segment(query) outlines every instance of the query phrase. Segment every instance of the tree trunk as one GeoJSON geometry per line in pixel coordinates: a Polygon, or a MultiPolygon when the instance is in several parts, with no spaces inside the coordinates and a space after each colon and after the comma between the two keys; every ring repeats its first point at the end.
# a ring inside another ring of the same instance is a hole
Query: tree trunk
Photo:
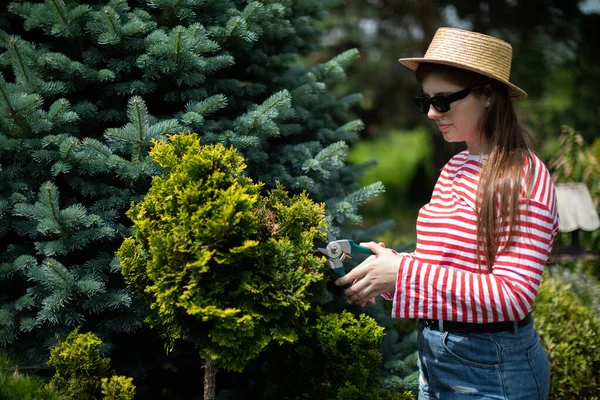
{"type": "Polygon", "coordinates": [[[216,374],[218,369],[215,362],[209,359],[206,359],[204,365],[204,393],[203,400],[216,400],[216,374]]]}

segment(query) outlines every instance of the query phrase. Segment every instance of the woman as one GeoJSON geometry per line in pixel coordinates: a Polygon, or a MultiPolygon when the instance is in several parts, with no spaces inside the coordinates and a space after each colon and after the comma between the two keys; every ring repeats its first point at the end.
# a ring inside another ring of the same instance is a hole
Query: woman
{"type": "Polygon", "coordinates": [[[512,49],[508,43],[486,35],[452,28],[439,28],[424,58],[400,58],[401,63],[415,71],[425,93],[414,100],[417,108],[435,122],[447,142],[466,142],[467,150],[455,155],[442,170],[429,203],[420,210],[417,221],[417,245],[414,254],[397,254],[374,243],[361,243],[375,254],[335,283],[342,286],[353,283],[345,292],[349,302],[364,304],[380,294],[393,301],[393,317],[419,319],[419,337],[420,399],[546,399],[549,393],[550,375],[548,360],[533,326],[531,311],[558,226],[555,192],[548,170],[532,151],[529,137],[517,120],[510,97],[524,98],[527,94],[509,81],[512,49]]]}

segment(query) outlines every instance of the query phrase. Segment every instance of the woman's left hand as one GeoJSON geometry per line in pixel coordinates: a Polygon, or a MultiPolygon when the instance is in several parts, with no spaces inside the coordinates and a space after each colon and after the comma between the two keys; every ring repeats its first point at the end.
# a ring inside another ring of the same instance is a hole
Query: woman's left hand
{"type": "Polygon", "coordinates": [[[348,299],[348,302],[355,302],[362,305],[380,295],[386,293],[395,291],[399,264],[400,260],[398,255],[374,242],[360,243],[361,246],[369,248],[376,257],[370,257],[347,274],[335,281],[336,285],[341,286],[348,284],[353,284],[348,288],[344,292],[348,299]]]}

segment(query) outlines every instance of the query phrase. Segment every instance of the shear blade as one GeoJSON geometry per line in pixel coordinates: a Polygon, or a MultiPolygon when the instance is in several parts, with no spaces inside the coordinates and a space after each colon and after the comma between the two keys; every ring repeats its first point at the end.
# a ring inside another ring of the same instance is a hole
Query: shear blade
{"type": "Polygon", "coordinates": [[[329,254],[327,250],[328,249],[322,248],[318,248],[318,252],[319,251],[325,255],[328,256],[329,254]]]}

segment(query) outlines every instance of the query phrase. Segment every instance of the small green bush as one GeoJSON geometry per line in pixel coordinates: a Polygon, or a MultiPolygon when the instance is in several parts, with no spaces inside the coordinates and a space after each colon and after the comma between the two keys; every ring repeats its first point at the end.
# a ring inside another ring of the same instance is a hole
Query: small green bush
{"type": "Polygon", "coordinates": [[[109,378],[102,378],[102,394],[104,400],[133,400],[135,393],[135,387],[132,382],[133,379],[128,377],[122,376],[113,376],[109,378]]]}
{"type": "Polygon", "coordinates": [[[378,367],[382,359],[380,348],[385,330],[372,318],[364,314],[357,316],[347,311],[337,314],[325,314],[318,308],[314,326],[308,327],[295,345],[285,345],[272,350],[278,354],[277,362],[273,356],[267,357],[267,362],[258,359],[257,388],[268,388],[268,391],[252,394],[266,400],[274,399],[285,400],[352,400],[356,399],[383,400],[412,400],[414,396],[408,391],[404,393],[393,390],[384,389],[379,386],[381,379],[378,367]]]}
{"type": "Polygon", "coordinates": [[[101,341],[97,336],[90,332],[80,335],[77,328],[68,335],[66,339],[55,345],[51,350],[48,365],[56,369],[55,375],[51,378],[50,387],[56,392],[66,394],[70,399],[87,400],[94,400],[100,388],[100,378],[109,375],[110,359],[101,356],[99,352],[101,341]]]}
{"type": "Polygon", "coordinates": [[[551,387],[550,400],[575,399],[597,399],[600,394],[600,320],[594,311],[582,305],[581,300],[572,292],[571,286],[545,275],[537,297],[535,308],[535,325],[540,335],[541,341],[547,352],[551,367],[551,387]]]}
{"type": "Polygon", "coordinates": [[[40,377],[34,376],[30,376],[17,373],[17,377],[13,376],[13,371],[16,369],[15,364],[11,363],[4,355],[0,353],[0,399],[5,400],[58,400],[57,396],[45,389],[44,382],[40,377]]]}
{"type": "Polygon", "coordinates": [[[113,372],[110,366],[110,358],[104,357],[99,352],[102,341],[94,334],[90,332],[83,334],[79,334],[79,329],[75,329],[65,339],[54,346],[51,350],[48,365],[57,369],[48,386],[49,389],[67,399],[80,400],[98,400],[101,391],[104,400],[132,400],[135,393],[135,387],[132,383],[132,379],[120,376],[111,376],[113,372]]]}

